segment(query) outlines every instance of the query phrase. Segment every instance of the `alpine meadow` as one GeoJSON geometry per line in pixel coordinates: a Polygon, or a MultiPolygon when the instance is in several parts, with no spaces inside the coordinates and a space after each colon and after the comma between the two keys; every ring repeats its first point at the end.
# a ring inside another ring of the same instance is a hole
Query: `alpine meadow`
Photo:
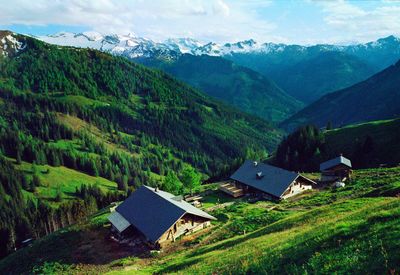
{"type": "Polygon", "coordinates": [[[340,0],[327,1],[153,0],[55,2],[46,0],[33,3],[18,0],[4,4],[0,14],[0,274],[400,274],[400,50],[400,1],[340,0]]]}

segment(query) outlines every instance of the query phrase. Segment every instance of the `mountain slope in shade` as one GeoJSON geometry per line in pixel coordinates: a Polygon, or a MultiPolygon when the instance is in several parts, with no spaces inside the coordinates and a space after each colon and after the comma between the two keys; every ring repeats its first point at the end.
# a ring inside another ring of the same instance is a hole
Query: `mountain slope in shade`
{"type": "Polygon", "coordinates": [[[299,125],[312,123],[321,127],[325,126],[328,122],[332,122],[335,127],[346,125],[351,123],[384,119],[400,117],[400,60],[395,64],[364,81],[345,89],[328,94],[299,112],[281,124],[284,128],[293,129],[299,125]]]}
{"type": "Polygon", "coordinates": [[[209,95],[239,108],[241,110],[256,115],[269,121],[281,121],[289,116],[301,108],[303,104],[287,94],[272,81],[258,73],[250,69],[234,64],[233,62],[220,57],[215,57],[206,55],[198,56],[186,54],[172,60],[165,60],[150,58],[133,59],[147,66],[158,68],[173,75],[179,79],[191,85],[200,89],[209,95]]]}
{"type": "Polygon", "coordinates": [[[342,51],[338,48],[323,46],[318,46],[306,47],[294,45],[283,47],[281,52],[259,53],[243,53],[228,55],[224,57],[233,61],[238,64],[248,67],[269,77],[273,80],[289,94],[295,98],[305,103],[310,103],[318,99],[325,94],[350,86],[369,77],[378,71],[377,67],[360,58],[342,51]]]}
{"type": "Polygon", "coordinates": [[[318,99],[322,96],[330,92],[345,88],[366,79],[374,73],[375,69],[369,64],[354,56],[341,52],[330,52],[323,52],[312,58],[304,60],[296,64],[283,68],[278,72],[270,73],[275,80],[287,93],[303,102],[312,102],[318,99]]]}

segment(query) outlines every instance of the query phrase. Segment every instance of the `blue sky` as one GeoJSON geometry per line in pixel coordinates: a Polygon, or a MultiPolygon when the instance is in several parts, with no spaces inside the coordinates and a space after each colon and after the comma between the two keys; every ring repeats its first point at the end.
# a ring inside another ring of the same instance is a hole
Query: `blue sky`
{"type": "Polygon", "coordinates": [[[207,0],[97,0],[90,1],[82,0],[15,0],[10,4],[4,0],[0,0],[0,28],[27,34],[40,35],[51,34],[62,31],[76,32],[93,31],[104,33],[116,33],[125,34],[130,32],[159,41],[172,37],[192,37],[202,41],[231,42],[252,38],[261,42],[278,42],[303,44],[324,43],[349,43],[370,41],[393,34],[400,37],[400,0],[353,1],[337,0],[207,0]]]}

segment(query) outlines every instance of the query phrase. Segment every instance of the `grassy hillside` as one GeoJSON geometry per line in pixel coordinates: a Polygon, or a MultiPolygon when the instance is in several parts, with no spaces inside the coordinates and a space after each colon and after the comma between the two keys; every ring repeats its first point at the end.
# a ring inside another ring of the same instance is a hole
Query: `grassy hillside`
{"type": "Polygon", "coordinates": [[[223,58],[204,55],[200,56],[195,56],[186,54],[172,60],[166,60],[151,58],[133,59],[147,66],[158,68],[197,88],[211,96],[236,107],[245,112],[256,115],[269,121],[281,121],[300,109],[304,105],[287,94],[281,89],[271,80],[264,76],[250,69],[237,65],[231,61],[223,58]]]}
{"type": "MultiPolygon", "coordinates": [[[[18,58],[8,58],[0,63],[4,88],[18,89],[22,93],[31,90],[33,97],[47,102],[49,111],[56,111],[61,107],[53,105],[68,105],[68,108],[62,108],[61,113],[69,113],[95,125],[103,131],[111,126],[119,131],[136,136],[145,136],[153,142],[176,151],[183,151],[187,154],[184,158],[190,158],[194,155],[202,155],[213,152],[213,158],[224,158],[231,152],[237,154],[241,144],[248,144],[248,148],[256,150],[272,149],[279,139],[280,133],[263,121],[221,104],[162,73],[153,71],[131,63],[122,58],[117,58],[97,51],[51,46],[30,38],[20,37],[21,41],[26,39],[26,47],[18,54],[18,58]],[[79,113],[66,109],[79,108],[79,113]],[[189,147],[188,140],[192,141],[189,147]]],[[[214,162],[207,165],[216,165],[214,162]]],[[[23,104],[19,101],[16,105],[23,104]]]]}
{"type": "MultiPolygon", "coordinates": [[[[30,247],[19,251],[0,262],[0,272],[5,273],[27,273],[34,269],[39,272],[72,273],[142,274],[161,273],[200,274],[243,274],[247,273],[292,274],[317,273],[321,274],[342,273],[357,273],[370,274],[397,273],[400,269],[400,256],[397,252],[400,248],[400,202],[398,198],[400,191],[400,168],[383,168],[356,171],[354,179],[341,189],[326,189],[309,192],[280,203],[265,202],[249,203],[244,200],[227,199],[228,204],[210,212],[220,219],[210,230],[199,235],[181,239],[171,248],[164,251],[160,254],[129,254],[126,249],[104,238],[108,230],[106,221],[107,211],[98,213],[88,221],[51,235],[30,247]],[[60,248],[54,251],[54,247],[60,248]]],[[[214,201],[214,196],[225,197],[218,192],[204,199],[214,201]]],[[[216,204],[210,203],[207,207],[210,209],[216,204]]]]}
{"type": "Polygon", "coordinates": [[[320,130],[313,126],[301,127],[286,137],[279,146],[272,161],[277,165],[295,171],[318,171],[320,163],[336,157],[342,154],[351,160],[354,168],[364,168],[384,166],[396,166],[400,161],[400,149],[398,140],[400,140],[400,119],[384,120],[352,125],[331,130],[320,130]]]}
{"type": "Polygon", "coordinates": [[[400,86],[400,62],[397,63],[378,73],[366,80],[345,89],[328,94],[302,110],[285,121],[281,124],[284,128],[293,129],[300,125],[311,123],[321,127],[326,126],[328,122],[333,123],[334,127],[339,127],[353,123],[384,119],[396,118],[400,116],[400,91],[398,87],[400,86]]]}
{"type": "Polygon", "coordinates": [[[4,31],[0,31],[0,40],[8,40],[1,44],[0,73],[0,258],[12,251],[24,240],[31,237],[39,238],[51,232],[74,222],[119,198],[128,192],[145,183],[152,186],[161,185],[165,176],[171,172],[176,185],[184,173],[195,168],[196,178],[222,177],[246,157],[262,157],[276,145],[282,134],[267,122],[221,103],[162,72],[149,69],[128,60],[93,50],[49,45],[32,38],[4,31]],[[121,193],[114,192],[116,186],[121,193]]]}
{"type": "Polygon", "coordinates": [[[35,192],[25,192],[29,197],[54,202],[57,196],[57,192],[61,192],[62,196],[62,200],[76,199],[75,190],[85,185],[91,185],[99,187],[102,191],[106,193],[110,191],[117,191],[117,183],[108,180],[100,177],[94,177],[78,171],[61,166],[59,167],[54,167],[47,165],[35,165],[35,169],[31,163],[23,162],[20,165],[16,164],[16,169],[23,171],[27,178],[31,178],[33,173],[32,171],[36,169],[40,179],[41,185],[36,188],[35,192]]]}
{"type": "Polygon", "coordinates": [[[357,150],[365,143],[366,138],[370,137],[373,143],[371,152],[369,152],[368,160],[361,164],[362,165],[367,166],[368,165],[372,167],[381,164],[385,164],[392,165],[400,163],[400,145],[398,141],[400,138],[400,119],[396,119],[392,120],[384,120],[352,125],[341,128],[330,130],[325,132],[326,148],[327,157],[337,155],[340,153],[350,156],[357,154],[357,150]]]}

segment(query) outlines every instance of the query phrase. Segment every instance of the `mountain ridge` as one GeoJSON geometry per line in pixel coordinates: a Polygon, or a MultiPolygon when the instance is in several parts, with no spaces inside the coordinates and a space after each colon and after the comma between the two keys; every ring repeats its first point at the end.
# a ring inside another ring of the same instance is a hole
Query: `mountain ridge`
{"type": "Polygon", "coordinates": [[[289,95],[304,103],[309,104],[330,92],[350,86],[369,77],[400,59],[400,38],[390,36],[363,44],[343,45],[318,44],[314,45],[288,45],[281,43],[259,43],[252,39],[231,43],[220,44],[213,42],[204,43],[191,38],[168,39],[162,42],[157,42],[131,34],[125,35],[102,35],[98,33],[83,33],[79,34],[67,33],[62,33],[57,35],[38,37],[40,39],[53,44],[93,48],[116,55],[126,57],[130,59],[159,59],[167,62],[178,63],[180,58],[186,54],[200,57],[203,55],[219,57],[230,60],[237,64],[251,69],[263,75],[273,81],[289,95]]]}
{"type": "Polygon", "coordinates": [[[281,123],[282,127],[292,130],[298,126],[311,123],[321,127],[325,126],[329,123],[333,123],[334,127],[340,127],[352,123],[357,123],[369,121],[395,118],[400,116],[400,91],[398,87],[400,87],[400,60],[394,64],[365,80],[347,88],[327,94],[288,119],[281,123]]]}
{"type": "Polygon", "coordinates": [[[124,52],[125,55],[131,54],[131,57],[148,56],[145,52],[136,51],[136,46],[141,45],[137,49],[142,48],[147,48],[149,53],[156,51],[165,51],[176,52],[179,54],[189,53],[195,55],[200,55],[204,54],[216,56],[221,56],[239,53],[266,53],[281,52],[288,48],[295,48],[300,51],[317,47],[324,51],[355,51],[361,49],[376,48],[383,47],[390,43],[400,44],[400,38],[396,37],[392,35],[369,42],[365,43],[358,43],[346,45],[322,44],[307,45],[276,43],[270,42],[260,43],[252,39],[245,40],[232,43],[223,43],[221,44],[210,41],[204,43],[192,38],[169,38],[161,42],[156,42],[150,39],[137,36],[131,33],[126,35],[110,34],[103,34],[95,32],[72,33],[68,32],[61,32],[56,34],[41,36],[33,36],[36,38],[52,44],[64,45],[82,47],[88,46],[100,50],[108,50],[112,52],[124,52]],[[97,43],[79,44],[86,41],[78,41],[82,37],[86,37],[87,41],[97,43]],[[111,48],[113,44],[117,49],[111,48]]]}

